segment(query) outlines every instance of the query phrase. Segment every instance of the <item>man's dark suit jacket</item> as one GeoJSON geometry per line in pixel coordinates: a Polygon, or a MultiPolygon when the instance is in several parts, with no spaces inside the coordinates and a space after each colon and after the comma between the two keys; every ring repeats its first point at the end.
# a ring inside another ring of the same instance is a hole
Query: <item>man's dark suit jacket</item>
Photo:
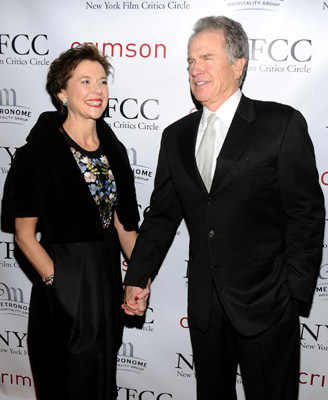
{"type": "Polygon", "coordinates": [[[154,189],[151,199],[149,211],[143,223],[129,266],[125,281],[126,285],[145,287],[149,276],[159,267],[174,237],[180,222],[184,217],[190,236],[188,294],[188,310],[189,320],[201,329],[206,329],[209,321],[211,306],[211,293],[214,281],[222,306],[234,327],[243,335],[255,335],[267,329],[280,319],[291,299],[296,299],[304,312],[310,309],[322,253],[324,221],[324,204],[322,191],[319,185],[312,143],[308,134],[306,122],[299,112],[288,106],[276,103],[256,101],[242,96],[217,162],[216,169],[210,193],[206,190],[197,168],[195,158],[195,144],[201,111],[189,115],[172,124],[163,133],[154,189]]]}

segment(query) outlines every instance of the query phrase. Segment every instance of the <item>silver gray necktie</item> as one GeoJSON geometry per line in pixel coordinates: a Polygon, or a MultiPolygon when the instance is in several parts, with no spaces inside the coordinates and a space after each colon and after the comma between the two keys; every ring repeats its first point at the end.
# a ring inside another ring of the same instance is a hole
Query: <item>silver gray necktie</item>
{"type": "Polygon", "coordinates": [[[211,187],[212,179],[212,169],[214,146],[215,148],[216,132],[214,125],[218,118],[218,117],[215,113],[211,113],[207,120],[207,126],[204,133],[199,147],[196,156],[197,165],[202,178],[205,185],[209,193],[211,187]]]}

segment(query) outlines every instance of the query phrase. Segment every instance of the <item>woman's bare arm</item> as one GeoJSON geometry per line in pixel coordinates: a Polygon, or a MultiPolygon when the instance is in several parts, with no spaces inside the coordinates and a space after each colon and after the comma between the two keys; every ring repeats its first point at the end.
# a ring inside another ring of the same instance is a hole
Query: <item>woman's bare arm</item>
{"type": "Polygon", "coordinates": [[[54,268],[53,261],[45,250],[36,238],[36,226],[38,221],[38,217],[25,217],[23,218],[16,218],[15,221],[15,240],[22,252],[30,262],[39,274],[44,278],[48,277],[54,273],[54,268]]]}

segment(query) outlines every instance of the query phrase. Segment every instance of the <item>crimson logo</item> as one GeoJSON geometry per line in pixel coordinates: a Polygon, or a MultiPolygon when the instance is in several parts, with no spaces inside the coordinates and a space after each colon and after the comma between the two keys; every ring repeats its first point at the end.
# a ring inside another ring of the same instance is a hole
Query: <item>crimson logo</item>
{"type": "Polygon", "coordinates": [[[125,259],[123,259],[122,264],[122,271],[126,272],[128,267],[128,265],[125,259]]]}
{"type": "MultiPolygon", "coordinates": [[[[139,56],[143,58],[166,58],[166,46],[162,43],[158,43],[152,44],[144,43],[140,45],[133,43],[124,44],[116,42],[116,43],[105,42],[101,43],[97,42],[83,42],[86,44],[92,44],[96,46],[103,54],[107,54],[111,57],[116,57],[114,56],[133,58],[139,56]]],[[[80,45],[80,42],[76,41],[71,44],[71,48],[73,48],[80,45]]]]}
{"type": "Polygon", "coordinates": [[[15,375],[10,373],[6,373],[2,372],[0,375],[0,382],[3,384],[8,385],[12,385],[26,387],[24,386],[31,387],[32,387],[33,383],[33,381],[31,377],[22,375],[15,375]]]}
{"type": "Polygon", "coordinates": [[[188,319],[188,317],[182,317],[180,320],[180,325],[181,327],[186,329],[189,328],[188,319]]]}
{"type": "Polygon", "coordinates": [[[324,185],[328,185],[328,171],[324,172],[321,176],[321,183],[324,185]]]}
{"type": "Polygon", "coordinates": [[[316,374],[314,373],[300,372],[299,377],[299,383],[304,385],[317,386],[325,387],[327,386],[326,377],[325,375],[316,374]]]}

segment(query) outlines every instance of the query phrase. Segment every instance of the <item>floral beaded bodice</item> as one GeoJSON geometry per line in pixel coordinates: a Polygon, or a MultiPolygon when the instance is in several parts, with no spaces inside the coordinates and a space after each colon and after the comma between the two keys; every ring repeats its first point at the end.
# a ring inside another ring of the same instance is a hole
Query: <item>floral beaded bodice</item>
{"type": "Polygon", "coordinates": [[[88,151],[82,148],[70,138],[68,134],[64,131],[64,135],[70,147],[70,149],[85,180],[97,206],[103,227],[104,228],[108,228],[112,220],[117,198],[116,183],[107,158],[100,145],[96,151],[88,151]]]}

